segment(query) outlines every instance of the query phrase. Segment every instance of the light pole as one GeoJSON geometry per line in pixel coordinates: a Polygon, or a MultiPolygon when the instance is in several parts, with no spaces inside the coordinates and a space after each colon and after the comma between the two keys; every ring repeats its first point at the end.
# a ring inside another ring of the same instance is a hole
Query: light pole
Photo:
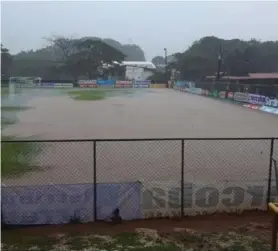
{"type": "Polygon", "coordinates": [[[165,72],[166,74],[167,62],[167,48],[164,48],[165,56],[165,72]]]}

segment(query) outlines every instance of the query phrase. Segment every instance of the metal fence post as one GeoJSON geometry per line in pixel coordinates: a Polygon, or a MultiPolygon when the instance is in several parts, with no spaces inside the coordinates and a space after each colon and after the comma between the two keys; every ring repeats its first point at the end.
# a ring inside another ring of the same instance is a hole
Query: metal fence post
{"type": "Polygon", "coordinates": [[[94,221],[97,221],[97,178],[96,161],[96,141],[93,141],[93,147],[94,151],[93,158],[93,176],[94,174],[93,181],[93,189],[94,187],[93,191],[94,205],[93,203],[94,211],[94,221]]]}
{"type": "Polygon", "coordinates": [[[184,139],[182,139],[181,142],[181,217],[184,217],[184,139]]]}
{"type": "Polygon", "coordinates": [[[270,151],[269,167],[269,169],[268,173],[269,173],[268,179],[268,183],[267,198],[267,202],[266,200],[267,206],[270,201],[271,193],[271,186],[272,170],[273,154],[274,138],[271,138],[270,151]]]}

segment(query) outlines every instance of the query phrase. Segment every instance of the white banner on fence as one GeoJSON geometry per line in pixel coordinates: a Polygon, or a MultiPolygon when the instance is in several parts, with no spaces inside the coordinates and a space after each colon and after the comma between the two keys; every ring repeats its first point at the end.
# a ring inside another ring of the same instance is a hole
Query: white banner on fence
{"type": "Polygon", "coordinates": [[[234,95],[234,100],[241,102],[248,102],[248,93],[235,92],[234,95]]]}
{"type": "MultiPolygon", "coordinates": [[[[90,222],[94,221],[94,186],[91,184],[80,184],[76,185],[51,185],[11,187],[2,187],[2,214],[5,224],[20,225],[55,224],[69,223],[71,219],[77,218],[82,222],[90,222]]],[[[97,184],[97,215],[100,220],[108,219],[116,208],[120,208],[120,214],[123,219],[136,219],[141,218],[140,205],[140,183],[121,183],[105,184],[97,184]]]]}
{"type": "MultiPolygon", "coordinates": [[[[267,180],[261,180],[263,181],[229,182],[223,182],[215,184],[200,184],[186,183],[184,187],[184,211],[185,215],[199,215],[210,214],[218,212],[239,212],[243,210],[251,210],[255,209],[260,210],[266,210],[267,180]]],[[[141,197],[142,208],[141,210],[144,218],[161,217],[169,216],[171,217],[180,215],[181,201],[181,196],[180,181],[174,182],[152,182],[144,184],[141,197]]],[[[273,193],[273,199],[278,199],[278,194],[274,194],[277,191],[275,185],[272,189],[273,193]]]]}

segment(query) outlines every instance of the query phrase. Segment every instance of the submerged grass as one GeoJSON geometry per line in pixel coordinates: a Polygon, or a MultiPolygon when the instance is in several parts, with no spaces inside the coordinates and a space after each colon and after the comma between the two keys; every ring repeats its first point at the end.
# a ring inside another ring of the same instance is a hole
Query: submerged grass
{"type": "Polygon", "coordinates": [[[1,112],[6,112],[4,111],[11,112],[21,111],[25,110],[30,109],[30,107],[20,106],[1,106],[1,112]]]}
{"type": "Polygon", "coordinates": [[[39,152],[39,148],[33,143],[29,142],[23,143],[11,142],[15,139],[11,137],[2,137],[2,140],[6,141],[10,141],[8,142],[2,142],[1,151],[1,169],[2,177],[12,177],[21,175],[29,171],[33,171],[37,168],[31,164],[32,160],[32,157],[39,152]]]}
{"type": "Polygon", "coordinates": [[[101,100],[102,100],[109,97],[122,95],[131,94],[134,92],[131,90],[111,89],[86,89],[84,90],[73,90],[68,92],[69,95],[76,100],[90,101],[101,100]]]}
{"type": "MultiPolygon", "coordinates": [[[[35,146],[32,142],[21,143],[11,142],[16,139],[14,137],[4,136],[1,135],[1,140],[10,142],[2,142],[1,147],[1,177],[13,177],[21,175],[29,171],[32,171],[36,169],[36,167],[32,165],[32,157],[39,152],[39,148],[35,146]]],[[[5,127],[14,124],[18,121],[14,113],[13,116],[4,116],[2,113],[1,120],[1,127],[2,131],[5,127]]],[[[1,106],[1,111],[3,112],[12,113],[28,109],[31,107],[15,106],[1,106]]]]}

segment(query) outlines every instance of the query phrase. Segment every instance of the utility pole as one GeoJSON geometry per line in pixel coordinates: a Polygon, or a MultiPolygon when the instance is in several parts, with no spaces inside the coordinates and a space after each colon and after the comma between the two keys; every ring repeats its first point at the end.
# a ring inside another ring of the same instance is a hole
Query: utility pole
{"type": "Polygon", "coordinates": [[[222,47],[220,43],[219,49],[218,60],[217,75],[217,80],[221,79],[220,78],[221,65],[222,57],[222,47]]]}
{"type": "Polygon", "coordinates": [[[167,81],[167,48],[164,48],[165,58],[165,64],[164,71],[165,77],[165,81],[167,81]]]}
{"type": "Polygon", "coordinates": [[[164,48],[165,56],[165,71],[166,73],[167,63],[167,48],[164,48]]]}

